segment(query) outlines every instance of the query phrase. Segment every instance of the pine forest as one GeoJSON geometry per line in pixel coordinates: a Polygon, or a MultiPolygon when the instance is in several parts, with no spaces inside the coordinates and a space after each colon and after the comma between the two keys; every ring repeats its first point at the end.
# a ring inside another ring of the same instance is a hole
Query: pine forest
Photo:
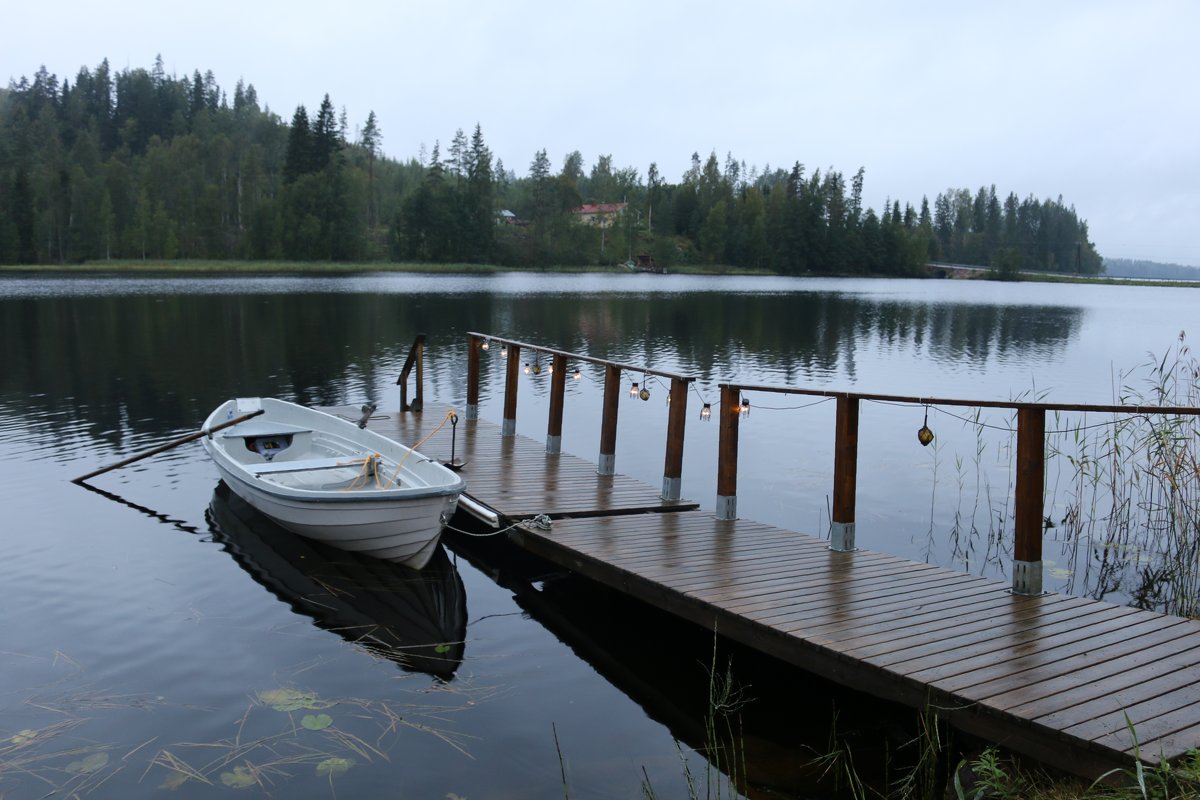
{"type": "Polygon", "coordinates": [[[475,263],[521,268],[618,265],[633,260],[668,267],[711,265],[791,274],[919,275],[930,261],[979,265],[1009,276],[1022,269],[1099,273],[1103,264],[1074,208],[1057,199],[997,195],[995,186],[944,190],[932,200],[888,200],[880,210],[863,206],[864,168],[847,176],[833,168],[748,166],[733,155],[692,155],[689,169],[674,183],[651,162],[643,173],[601,154],[589,168],[576,150],[554,165],[543,148],[514,170],[490,151],[480,124],[434,143],[429,152],[399,160],[384,155],[384,135],[373,112],[352,124],[326,94],[313,111],[301,105],[285,120],[271,111],[249,83],[238,82],[230,97],[210,72],[183,77],[167,75],[160,57],[152,67],[113,71],[107,61],[61,81],[43,68],[0,89],[0,263],[58,265],[111,259],[475,263]]]}

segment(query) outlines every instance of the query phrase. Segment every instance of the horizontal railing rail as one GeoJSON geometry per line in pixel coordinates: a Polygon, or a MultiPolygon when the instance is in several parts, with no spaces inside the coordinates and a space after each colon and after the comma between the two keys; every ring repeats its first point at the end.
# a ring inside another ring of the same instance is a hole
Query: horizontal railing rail
{"type": "Polygon", "coordinates": [[[1042,541],[1044,514],[1045,451],[1045,420],[1047,412],[1071,412],[1179,416],[1200,416],[1200,407],[975,400],[836,391],[751,384],[721,383],[716,512],[720,519],[735,519],[738,469],[738,420],[749,407],[744,392],[800,395],[836,399],[833,491],[830,536],[832,550],[850,551],[855,549],[855,512],[858,452],[858,430],[860,403],[865,401],[932,406],[948,406],[1014,410],[1017,414],[1017,438],[1014,501],[1014,546],[1013,593],[1042,594],[1043,585],[1042,541]]]}
{"type": "Polygon", "coordinates": [[[605,371],[598,466],[599,475],[615,475],[615,457],[618,415],[622,372],[670,380],[670,400],[662,496],[664,500],[680,500],[688,389],[695,377],[647,367],[629,364],[477,332],[468,332],[468,374],[466,419],[478,419],[479,395],[481,375],[480,354],[494,347],[502,348],[506,358],[504,407],[501,428],[502,436],[514,436],[516,431],[517,402],[522,352],[549,356],[551,383],[546,445],[547,454],[556,455],[561,452],[562,427],[565,405],[565,391],[568,363],[578,362],[602,366],[605,371]]]}

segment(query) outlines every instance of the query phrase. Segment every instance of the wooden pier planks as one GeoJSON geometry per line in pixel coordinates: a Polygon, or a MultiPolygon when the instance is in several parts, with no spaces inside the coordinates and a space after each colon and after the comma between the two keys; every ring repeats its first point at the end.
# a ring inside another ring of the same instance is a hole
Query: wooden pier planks
{"type": "MultiPolygon", "coordinates": [[[[1148,762],[1175,758],[1200,745],[1200,623],[1067,595],[1017,596],[1004,583],[866,550],[837,554],[823,540],[747,520],[721,521],[691,503],[662,501],[655,489],[623,475],[599,476],[592,462],[568,455],[547,456],[540,444],[523,436],[501,437],[498,425],[459,418],[456,455],[465,461],[469,495],[511,521],[545,513],[556,519],[550,530],[519,527],[510,537],[523,548],[575,571],[849,687],[920,707],[930,704],[957,727],[1078,774],[1095,777],[1111,769],[1131,766],[1135,749],[1148,762]],[[1126,724],[1127,715],[1137,734],[1136,748],[1126,724]]],[[[413,446],[445,419],[441,411],[373,419],[371,428],[413,446]]],[[[449,459],[451,430],[448,424],[419,448],[430,457],[449,459]]],[[[326,409],[356,419],[357,408],[326,409]]]]}
{"type": "Polygon", "coordinates": [[[521,529],[515,538],[531,551],[804,668],[857,689],[920,706],[929,701],[959,727],[1074,772],[1094,777],[1112,768],[1132,766],[1134,749],[1124,715],[1134,723],[1141,756],[1149,762],[1174,758],[1200,745],[1200,623],[1087,599],[1058,595],[1016,597],[1000,582],[867,551],[833,553],[818,539],[745,520],[721,521],[702,511],[672,515],[655,537],[652,516],[556,521],[550,531],[521,529]]]}
{"type": "MultiPolygon", "coordinates": [[[[460,474],[466,479],[468,496],[498,513],[504,523],[544,514],[551,517],[613,515],[656,511],[660,512],[697,509],[697,502],[662,500],[660,491],[624,475],[598,476],[595,464],[569,454],[546,456],[544,446],[524,436],[502,437],[500,426],[482,420],[468,421],[460,413],[455,444],[455,459],[467,462],[460,474]]],[[[381,412],[369,422],[370,429],[410,447],[431,437],[417,448],[425,456],[444,461],[450,460],[452,427],[446,420],[446,409],[431,408],[421,413],[381,412]]],[[[357,419],[361,410],[348,406],[321,409],[348,418],[357,419]]]]}

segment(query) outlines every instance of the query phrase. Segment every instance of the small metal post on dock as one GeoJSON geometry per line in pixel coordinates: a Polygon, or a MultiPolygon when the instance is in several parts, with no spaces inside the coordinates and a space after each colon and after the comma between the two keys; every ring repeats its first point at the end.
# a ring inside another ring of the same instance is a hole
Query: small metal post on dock
{"type": "Polygon", "coordinates": [[[834,482],[832,513],[830,535],[830,548],[835,551],[846,552],[855,550],[855,513],[858,431],[860,400],[856,396],[841,395],[837,397],[836,416],[834,482]]]}
{"type": "Polygon", "coordinates": [[[719,434],[717,488],[715,515],[720,520],[737,520],[737,471],[739,422],[741,411],[739,387],[723,384],[720,388],[721,392],[719,404],[719,434]]]}
{"type": "Polygon", "coordinates": [[[663,500],[681,500],[681,485],[688,392],[688,379],[675,377],[671,381],[667,430],[667,440],[662,495],[663,500]]]}
{"type": "Polygon", "coordinates": [[[1038,407],[1019,407],[1017,413],[1017,456],[1014,513],[1015,536],[1012,592],[1021,595],[1037,595],[1043,593],[1043,571],[1042,544],[1044,517],[1045,431],[1045,409],[1038,407]]]}
{"type": "Polygon", "coordinates": [[[483,342],[479,336],[469,333],[468,338],[467,385],[467,396],[465,414],[465,418],[469,421],[477,420],[479,411],[480,353],[483,342]]]}
{"type": "Polygon", "coordinates": [[[553,354],[551,366],[551,386],[546,444],[546,453],[553,455],[561,454],[562,432],[567,365],[566,356],[560,353],[553,354]]]}
{"type": "Polygon", "coordinates": [[[506,374],[505,394],[501,436],[508,437],[515,435],[516,429],[517,394],[520,375],[520,348],[514,344],[510,344],[507,351],[508,355],[506,374]]]}
{"type": "Polygon", "coordinates": [[[621,387],[621,369],[613,364],[607,364],[605,368],[605,379],[603,391],[603,406],[599,456],[597,472],[601,475],[615,475],[615,452],[617,433],[617,420],[621,387]]]}

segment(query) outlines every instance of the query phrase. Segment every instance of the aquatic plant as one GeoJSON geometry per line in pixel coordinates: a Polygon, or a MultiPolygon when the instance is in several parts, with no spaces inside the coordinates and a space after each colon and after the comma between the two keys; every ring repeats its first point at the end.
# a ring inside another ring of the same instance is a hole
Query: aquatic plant
{"type": "MultiPolygon", "coordinates": [[[[1056,535],[1072,556],[1084,547],[1090,554],[1084,580],[1088,595],[1099,598],[1122,589],[1136,606],[1186,616],[1200,615],[1200,463],[1196,457],[1200,438],[1200,417],[1189,414],[1118,414],[1098,425],[1081,418],[1051,445],[1051,452],[1062,455],[1072,469],[1060,498],[1048,498],[1047,508],[1054,499],[1059,510],[1048,523],[1058,519],[1056,535]]],[[[1117,404],[1135,406],[1200,407],[1200,366],[1181,332],[1174,348],[1117,377],[1117,404]]]]}

